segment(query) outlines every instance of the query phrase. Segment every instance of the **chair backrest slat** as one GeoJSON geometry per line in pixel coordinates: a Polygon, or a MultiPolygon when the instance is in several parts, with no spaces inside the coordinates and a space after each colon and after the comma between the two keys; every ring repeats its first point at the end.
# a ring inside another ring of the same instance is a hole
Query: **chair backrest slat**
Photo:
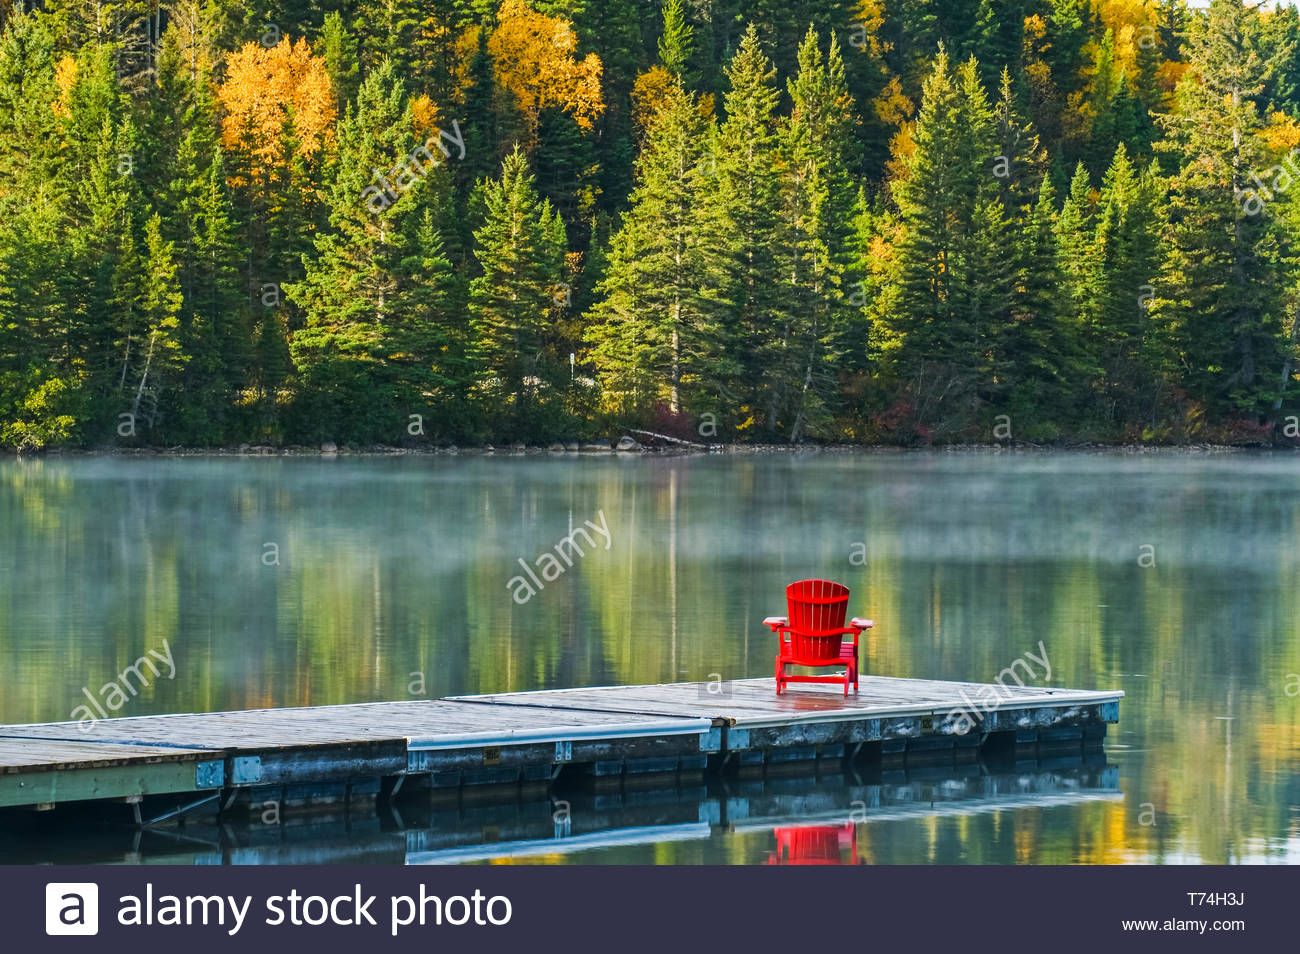
{"type": "Polygon", "coordinates": [[[820,579],[810,579],[792,583],[787,588],[787,608],[791,629],[806,635],[844,628],[850,588],[842,584],[820,579]]]}

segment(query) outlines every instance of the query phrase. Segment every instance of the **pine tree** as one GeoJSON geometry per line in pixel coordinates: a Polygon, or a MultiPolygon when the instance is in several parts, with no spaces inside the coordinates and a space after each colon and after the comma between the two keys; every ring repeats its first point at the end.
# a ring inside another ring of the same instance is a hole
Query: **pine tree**
{"type": "Polygon", "coordinates": [[[1001,199],[1007,210],[1018,217],[1027,214],[1039,195],[1041,181],[1046,172],[1047,161],[1034,125],[1021,113],[1012,85],[1010,71],[1004,68],[999,79],[999,94],[994,110],[996,152],[993,171],[1001,186],[1001,199]]]}
{"type": "Polygon", "coordinates": [[[1270,165],[1260,136],[1257,97],[1262,88],[1263,66],[1257,44],[1259,13],[1239,0],[1213,0],[1206,15],[1193,20],[1186,37],[1191,69],[1179,86],[1174,112],[1163,124],[1167,135],[1160,148],[1177,168],[1169,181],[1170,256],[1155,306],[1175,355],[1175,371],[1184,388],[1211,413],[1261,414],[1273,401],[1283,360],[1282,305],[1274,225],[1263,205],[1272,195],[1250,178],[1270,165]]]}
{"type": "Polygon", "coordinates": [[[1150,418],[1154,396],[1153,385],[1158,369],[1152,362],[1152,343],[1147,311],[1154,296],[1162,260],[1163,211],[1159,200],[1162,184],[1155,168],[1143,175],[1133,168],[1124,145],[1119,146],[1103,182],[1087,276],[1087,321],[1083,329],[1090,351],[1097,357],[1103,374],[1096,384],[1100,406],[1099,418],[1108,425],[1150,418]]]}
{"type": "Polygon", "coordinates": [[[681,0],[665,0],[662,10],[663,24],[662,33],[658,42],[659,61],[684,87],[689,88],[693,85],[686,71],[687,64],[693,53],[693,29],[686,21],[681,0]]]}
{"type": "Polygon", "coordinates": [[[844,278],[852,264],[853,211],[856,194],[847,170],[854,162],[854,108],[848,92],[840,51],[833,34],[824,58],[815,32],[809,31],[799,52],[799,72],[788,84],[792,112],[781,133],[781,151],[786,172],[783,187],[785,230],[780,264],[787,283],[786,316],[768,370],[768,428],[782,432],[794,443],[809,433],[825,432],[835,404],[836,370],[848,355],[850,361],[865,361],[866,335],[857,323],[861,313],[851,305],[844,278]]]}
{"type": "Polygon", "coordinates": [[[1150,123],[1142,103],[1134,93],[1128,75],[1115,61],[1115,39],[1112,31],[1107,30],[1095,54],[1092,82],[1087,108],[1091,117],[1090,138],[1083,155],[1092,170],[1099,172],[1106,166],[1120,144],[1131,143],[1139,153],[1146,153],[1150,142],[1150,123]]]}
{"type": "Polygon", "coordinates": [[[704,219],[717,225],[713,234],[722,282],[717,294],[726,315],[722,332],[725,351],[736,356],[737,374],[726,381],[715,382],[720,394],[733,399],[718,406],[740,425],[764,410],[764,367],[780,341],[775,334],[784,316],[780,262],[777,257],[783,230],[782,190],[776,111],[779,94],[774,82],[775,69],[763,50],[755,27],[750,26],[726,72],[730,86],[724,97],[725,116],[712,149],[717,172],[703,181],[704,219]]]}
{"type": "Polygon", "coordinates": [[[388,358],[398,402],[408,409],[407,436],[414,436],[409,416],[412,412],[433,419],[433,432],[426,431],[425,437],[456,436],[471,425],[466,418],[467,388],[474,375],[467,354],[467,323],[464,318],[463,298],[450,261],[447,257],[434,210],[426,206],[415,223],[407,255],[399,262],[398,271],[401,294],[388,335],[388,358]]]}
{"type": "Polygon", "coordinates": [[[1013,317],[999,346],[1001,372],[1007,380],[1006,406],[1019,438],[1030,440],[1053,440],[1061,435],[1062,428],[1074,415],[1074,379],[1080,373],[1077,337],[1059,303],[1063,278],[1058,242],[1058,217],[1055,206],[1055,190],[1049,177],[1043,178],[1035,204],[1024,222],[1015,252],[1019,271],[1013,317]]]}
{"type": "Polygon", "coordinates": [[[362,0],[356,7],[351,33],[356,36],[361,68],[366,75],[378,68],[385,61],[389,61],[403,79],[412,75],[412,51],[422,18],[417,0],[362,0]]]}
{"type": "MultiPolygon", "coordinates": [[[[1090,178],[1085,165],[1081,161],[1076,167],[1063,208],[1056,224],[1058,256],[1061,265],[1064,295],[1057,305],[1063,315],[1078,329],[1092,321],[1089,311],[1089,291],[1095,223],[1095,212],[1090,178]]],[[[1092,373],[1100,374],[1099,368],[1092,373]]]]}
{"type": "Polygon", "coordinates": [[[177,244],[181,267],[179,281],[185,303],[182,317],[183,347],[190,360],[185,364],[184,383],[185,400],[180,410],[188,442],[220,441],[225,435],[238,390],[244,385],[250,354],[248,345],[249,319],[247,300],[240,290],[238,269],[242,256],[234,227],[233,210],[220,151],[215,148],[205,157],[188,135],[176,163],[187,193],[179,204],[179,216],[186,226],[177,244]]]}
{"type": "Polygon", "coordinates": [[[424,274],[410,266],[413,256],[437,256],[437,248],[420,249],[426,212],[441,205],[446,187],[445,170],[417,152],[410,105],[391,61],[384,61],[361,85],[356,103],[350,106],[338,127],[338,148],[328,174],[328,228],[316,237],[314,253],[304,258],[305,278],[283,286],[290,300],[303,310],[303,327],[294,330],[289,348],[302,385],[299,427],[313,438],[373,439],[377,434],[398,440],[405,414],[416,413],[402,403],[410,395],[393,366],[434,361],[434,356],[408,354],[410,327],[429,311],[425,283],[441,288],[443,277],[437,270],[424,274]],[[404,345],[394,344],[394,328],[403,328],[404,345]]]}
{"type": "Polygon", "coordinates": [[[882,316],[887,364],[906,392],[923,426],[928,427],[944,413],[952,426],[958,426],[958,412],[948,410],[993,385],[993,350],[1005,329],[1006,272],[984,275],[978,270],[1005,237],[990,233],[1004,217],[992,205],[1000,188],[993,172],[995,122],[973,60],[954,70],[942,50],[926,83],[913,137],[915,151],[904,159],[906,176],[893,184],[901,228],[895,256],[897,295],[890,312],[882,316]]]}
{"type": "Polygon", "coordinates": [[[463,92],[464,99],[463,114],[466,118],[463,135],[466,147],[466,161],[458,164],[454,172],[458,189],[465,194],[481,178],[493,176],[500,167],[503,119],[496,94],[496,81],[492,58],[487,47],[487,30],[478,30],[476,46],[469,57],[467,69],[467,88],[463,92]]]}
{"type": "Polygon", "coordinates": [[[1300,113],[1300,12],[1292,5],[1280,5],[1260,23],[1260,55],[1267,65],[1265,73],[1265,85],[1259,101],[1266,104],[1269,111],[1280,110],[1293,117],[1300,113]]]}
{"type": "Polygon", "coordinates": [[[58,99],[55,68],[55,38],[49,26],[49,18],[35,12],[16,15],[0,39],[0,215],[7,220],[22,209],[29,197],[41,196],[43,201],[61,203],[66,184],[60,173],[67,161],[59,114],[50,106],[58,99]]]}
{"type": "Polygon", "coordinates": [[[706,180],[711,171],[707,161],[708,126],[693,95],[677,88],[651,129],[649,140],[638,162],[638,183],[631,196],[631,205],[611,243],[607,273],[598,290],[601,299],[592,312],[586,339],[593,344],[591,354],[606,390],[627,411],[665,400],[673,413],[694,404],[702,391],[733,372],[719,346],[721,332],[717,301],[707,292],[718,284],[719,275],[712,263],[711,231],[702,218],[706,180]]]}
{"type": "MultiPolygon", "coordinates": [[[[177,279],[178,268],[173,244],[163,238],[160,218],[155,212],[144,225],[145,253],[140,262],[142,273],[138,280],[139,326],[134,364],[124,365],[124,376],[129,389],[130,412],[137,426],[143,421],[151,432],[157,430],[170,406],[170,390],[178,383],[179,373],[188,359],[181,340],[180,317],[183,301],[177,279]]],[[[149,435],[155,438],[163,436],[163,432],[149,435]]]]}
{"type": "Polygon", "coordinates": [[[596,155],[596,144],[593,138],[584,134],[577,122],[565,111],[549,107],[540,114],[538,132],[539,146],[535,153],[536,175],[539,192],[549,200],[575,238],[588,234],[598,201],[600,167],[596,155]]]}
{"type": "Polygon", "coordinates": [[[0,446],[40,447],[77,439],[90,412],[83,316],[72,308],[69,251],[61,230],[67,218],[72,183],[64,174],[67,154],[59,116],[49,105],[57,100],[53,33],[45,14],[16,12],[0,37],[0,446]]]}
{"type": "Polygon", "coordinates": [[[483,184],[484,222],[475,232],[475,256],[483,272],[471,282],[469,301],[475,362],[483,385],[509,399],[517,425],[525,424],[535,397],[550,368],[543,348],[561,277],[565,249],[562,224],[549,202],[540,198],[525,155],[518,147],[504,161],[500,179],[483,184]]]}
{"type": "Polygon", "coordinates": [[[360,79],[356,40],[346,28],[341,15],[338,11],[331,11],[324,17],[319,46],[320,54],[324,59],[336,97],[337,111],[341,115],[356,94],[360,79]]]}
{"type": "Polygon", "coordinates": [[[130,411],[134,401],[125,384],[140,353],[138,314],[142,276],[137,232],[146,205],[136,180],[137,131],[125,108],[111,62],[91,52],[80,61],[86,66],[70,89],[67,123],[70,162],[62,172],[69,184],[68,267],[61,279],[68,353],[85,362],[89,374],[88,385],[95,399],[94,414],[102,424],[130,411]]]}

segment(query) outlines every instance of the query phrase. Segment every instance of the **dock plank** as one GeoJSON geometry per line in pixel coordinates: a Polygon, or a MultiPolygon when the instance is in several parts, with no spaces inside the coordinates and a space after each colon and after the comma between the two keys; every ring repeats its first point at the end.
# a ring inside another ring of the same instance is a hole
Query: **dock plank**
{"type": "Polygon", "coordinates": [[[102,720],[83,732],[75,722],[0,726],[0,740],[60,740],[88,745],[103,743],[150,746],[177,745],[195,749],[221,751],[438,738],[473,733],[496,733],[504,740],[514,733],[546,726],[558,729],[567,726],[585,729],[631,722],[645,724],[648,732],[669,722],[663,716],[630,716],[601,711],[567,710],[563,717],[544,716],[531,709],[492,708],[442,700],[435,700],[193,714],[142,716],[102,720]]]}
{"type": "Polygon", "coordinates": [[[512,707],[533,706],[553,710],[609,711],[631,714],[719,718],[739,727],[758,724],[832,721],[966,709],[992,711],[1048,706],[1094,705],[1118,700],[1124,693],[983,684],[862,675],[858,692],[845,696],[839,686],[807,684],[777,696],[770,678],[718,682],[552,690],[450,697],[455,701],[512,707]]]}
{"type": "Polygon", "coordinates": [[[56,740],[41,740],[40,745],[34,745],[32,740],[0,738],[0,772],[36,767],[47,769],[80,767],[90,765],[122,764],[131,762],[194,757],[208,754],[205,750],[126,744],[86,744],[77,742],[56,740]]]}

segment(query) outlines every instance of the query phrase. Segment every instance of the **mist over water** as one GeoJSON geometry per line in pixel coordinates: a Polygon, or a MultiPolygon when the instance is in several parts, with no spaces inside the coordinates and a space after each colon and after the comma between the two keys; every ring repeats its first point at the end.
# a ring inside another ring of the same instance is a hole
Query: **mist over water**
{"type": "MultiPolygon", "coordinates": [[[[146,651],[171,647],[176,677],[156,679],[122,706],[121,715],[405,699],[479,692],[770,675],[775,645],[761,618],[783,611],[784,584],[807,575],[838,579],[852,587],[850,610],[878,623],[864,646],[864,671],[897,676],[988,681],[1025,652],[1047,651],[1053,685],[1126,691],[1106,746],[1123,797],[883,820],[870,825],[872,861],[887,862],[1300,861],[1300,697],[1300,579],[1300,463],[1292,456],[936,453],[741,455],[703,457],[75,458],[0,461],[0,722],[59,721],[146,651]],[[609,549],[601,536],[522,605],[512,600],[511,580],[598,514],[609,529],[609,549]]],[[[772,833],[739,829],[693,840],[596,849],[564,856],[579,861],[766,861],[773,849],[772,833]]]]}

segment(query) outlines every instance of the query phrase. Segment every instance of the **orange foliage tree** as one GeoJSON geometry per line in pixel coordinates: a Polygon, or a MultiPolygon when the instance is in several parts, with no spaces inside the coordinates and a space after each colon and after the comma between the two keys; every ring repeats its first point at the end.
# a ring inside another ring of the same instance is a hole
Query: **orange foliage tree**
{"type": "Polygon", "coordinates": [[[511,94],[522,116],[530,146],[535,137],[538,114],[545,107],[558,107],[569,113],[583,130],[589,130],[604,108],[601,86],[602,63],[594,53],[579,60],[576,55],[577,37],[570,23],[562,18],[550,17],[532,10],[523,0],[503,0],[498,15],[498,25],[487,42],[499,85],[511,94]]]}
{"type": "Polygon", "coordinates": [[[225,112],[221,139],[225,148],[243,150],[258,162],[269,165],[278,160],[286,120],[292,118],[298,154],[308,156],[323,147],[331,133],[336,114],[336,101],[323,58],[314,56],[305,38],[293,43],[287,40],[270,48],[252,41],[228,56],[225,79],[218,91],[218,99],[225,112]]]}

